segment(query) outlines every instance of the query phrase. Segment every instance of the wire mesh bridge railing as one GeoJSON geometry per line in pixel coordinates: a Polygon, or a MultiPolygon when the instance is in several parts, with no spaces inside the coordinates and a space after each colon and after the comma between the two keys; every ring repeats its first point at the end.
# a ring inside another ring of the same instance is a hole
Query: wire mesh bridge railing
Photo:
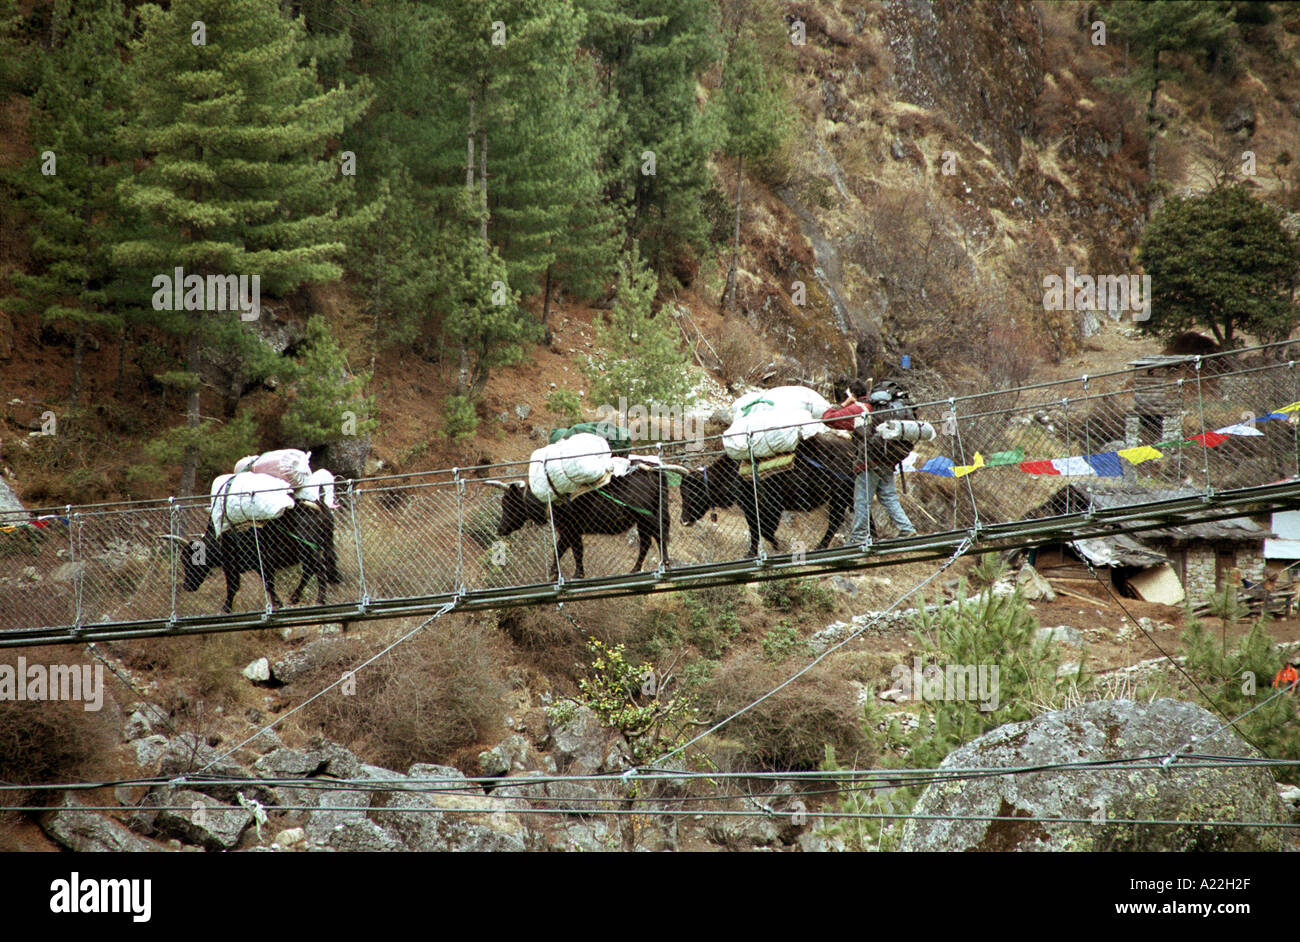
{"type": "Polygon", "coordinates": [[[1287,343],[1212,356],[1171,359],[1151,367],[915,404],[915,416],[936,428],[896,470],[901,505],[919,534],[899,539],[888,516],[874,505],[872,533],[850,540],[857,466],[869,463],[867,437],[824,433],[801,443],[792,460],[776,470],[728,461],[719,436],[634,447],[672,470],[641,468],[580,497],[535,507],[525,497],[528,461],[339,482],[339,507],[331,513],[302,505],[296,523],[285,518],[237,533],[242,579],[226,612],[227,586],[219,552],[202,540],[210,509],[208,496],[52,508],[0,520],[0,647],[426,614],[450,602],[467,609],[659,591],[827,572],[945,556],[969,537],[975,552],[1300,506],[1300,374],[1287,343]],[[516,498],[531,517],[514,529],[501,525],[516,498]],[[582,575],[570,543],[581,532],[582,575]],[[301,597],[292,591],[309,575],[301,597]]]}

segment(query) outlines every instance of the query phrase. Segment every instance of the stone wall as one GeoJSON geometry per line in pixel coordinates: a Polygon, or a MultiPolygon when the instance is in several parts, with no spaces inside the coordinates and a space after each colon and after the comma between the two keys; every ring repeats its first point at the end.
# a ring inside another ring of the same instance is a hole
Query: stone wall
{"type": "MultiPolygon", "coordinates": [[[[1194,603],[1204,602],[1218,589],[1216,560],[1219,544],[1196,542],[1185,547],[1186,567],[1183,577],[1184,585],[1188,598],[1194,603]]],[[[1241,544],[1222,544],[1233,548],[1235,555],[1235,567],[1239,569],[1243,578],[1252,582],[1262,581],[1265,573],[1265,561],[1262,555],[1262,544],[1245,543],[1241,544]]]]}

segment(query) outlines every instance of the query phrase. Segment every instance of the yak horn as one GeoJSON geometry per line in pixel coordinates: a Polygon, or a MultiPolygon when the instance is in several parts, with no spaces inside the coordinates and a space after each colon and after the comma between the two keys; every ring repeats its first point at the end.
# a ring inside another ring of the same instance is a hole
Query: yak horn
{"type": "Polygon", "coordinates": [[[504,489],[508,489],[513,486],[515,486],[515,484],[505,482],[493,479],[485,479],[478,482],[491,486],[498,487],[504,489]]]}
{"type": "Polygon", "coordinates": [[[664,463],[657,466],[662,470],[685,474],[689,474],[693,473],[692,470],[684,466],[673,464],[664,463]]]}
{"type": "Polygon", "coordinates": [[[163,534],[156,537],[161,540],[174,540],[182,543],[188,545],[189,541],[183,537],[175,534],[163,534]]]}

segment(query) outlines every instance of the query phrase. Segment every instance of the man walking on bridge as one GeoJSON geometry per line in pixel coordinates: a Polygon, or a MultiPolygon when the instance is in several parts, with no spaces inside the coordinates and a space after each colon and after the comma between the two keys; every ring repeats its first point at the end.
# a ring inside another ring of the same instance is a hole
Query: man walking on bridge
{"type": "MultiPolygon", "coordinates": [[[[894,479],[895,466],[911,451],[911,442],[887,441],[872,433],[882,421],[915,418],[912,410],[899,400],[886,383],[870,394],[867,420],[860,430],[864,442],[865,460],[856,467],[854,520],[848,544],[867,543],[871,528],[870,511],[872,499],[877,497],[900,532],[899,537],[915,536],[916,530],[901,505],[894,479]]],[[[863,385],[859,394],[850,387],[849,398],[853,400],[866,389],[863,385]]]]}

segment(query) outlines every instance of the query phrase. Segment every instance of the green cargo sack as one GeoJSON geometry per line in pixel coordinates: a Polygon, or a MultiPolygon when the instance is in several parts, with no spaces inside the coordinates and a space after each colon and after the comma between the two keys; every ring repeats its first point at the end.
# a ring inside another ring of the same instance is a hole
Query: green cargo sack
{"type": "Polygon", "coordinates": [[[627,455],[632,449],[632,438],[629,430],[610,422],[584,422],[565,428],[557,428],[550,434],[549,445],[579,434],[585,433],[598,435],[609,443],[612,455],[627,455]]]}

